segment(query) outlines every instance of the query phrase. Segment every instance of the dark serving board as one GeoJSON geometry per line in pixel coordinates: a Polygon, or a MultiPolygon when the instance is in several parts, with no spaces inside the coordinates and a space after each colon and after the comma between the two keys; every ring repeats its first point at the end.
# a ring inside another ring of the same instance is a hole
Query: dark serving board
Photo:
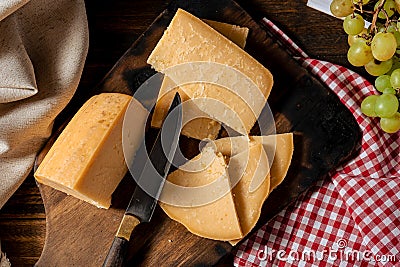
{"type": "MultiPolygon", "coordinates": [[[[264,224],[318,180],[324,179],[328,172],[350,158],[358,149],[361,137],[358,126],[352,115],[340,102],[338,98],[298,64],[280,47],[265,32],[241,7],[231,0],[199,1],[178,0],[172,3],[153,23],[149,28],[129,49],[93,92],[95,94],[102,92],[119,92],[131,94],[155,72],[145,63],[148,56],[162,35],[179,6],[199,17],[248,27],[250,32],[245,50],[269,69],[274,77],[274,87],[268,101],[273,112],[278,133],[295,132],[295,149],[292,164],[285,180],[266,200],[258,226],[264,224]]],[[[112,209],[102,210],[43,185],[39,185],[46,211],[47,234],[44,249],[37,266],[100,266],[107,253],[134,186],[133,180],[127,175],[113,195],[112,209]]],[[[168,218],[158,207],[150,223],[141,225],[136,229],[130,242],[129,265],[152,266],[207,266],[216,264],[221,258],[229,254],[232,248],[228,243],[210,240],[198,237],[188,232],[184,227],[168,218]]],[[[183,137],[181,146],[191,146],[196,142],[183,137]]],[[[52,140],[38,157],[37,162],[43,157],[52,140]]],[[[52,139],[58,136],[55,132],[52,139]]]]}

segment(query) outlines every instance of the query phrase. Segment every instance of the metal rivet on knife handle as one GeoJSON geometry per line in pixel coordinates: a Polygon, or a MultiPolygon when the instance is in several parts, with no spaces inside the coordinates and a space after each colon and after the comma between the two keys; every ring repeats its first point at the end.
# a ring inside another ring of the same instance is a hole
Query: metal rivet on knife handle
{"type": "Polygon", "coordinates": [[[134,229],[140,222],[137,218],[131,215],[127,214],[125,214],[122,220],[116,235],[118,237],[123,238],[128,241],[130,240],[131,233],[132,233],[134,229]]]}

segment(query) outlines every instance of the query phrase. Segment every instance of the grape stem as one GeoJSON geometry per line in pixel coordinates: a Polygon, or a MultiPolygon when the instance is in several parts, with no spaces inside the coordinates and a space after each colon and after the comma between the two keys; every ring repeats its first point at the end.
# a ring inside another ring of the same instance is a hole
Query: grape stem
{"type": "MultiPolygon", "coordinates": [[[[381,0],[381,1],[375,11],[373,17],[371,25],[371,32],[373,32],[373,30],[376,34],[377,32],[376,24],[378,16],[378,15],[381,10],[383,6],[386,1],[387,0],[381,0]]],[[[387,17],[386,11],[385,14],[387,17]]]]}
{"type": "Polygon", "coordinates": [[[375,14],[375,12],[373,11],[366,10],[361,8],[361,9],[354,7],[354,10],[359,12],[362,13],[375,14]]]}

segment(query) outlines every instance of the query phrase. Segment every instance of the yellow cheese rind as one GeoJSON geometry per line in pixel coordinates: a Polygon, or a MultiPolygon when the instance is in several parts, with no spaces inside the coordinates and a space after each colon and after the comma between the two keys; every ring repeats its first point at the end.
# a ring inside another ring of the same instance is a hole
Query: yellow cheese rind
{"type": "MultiPolygon", "coordinates": [[[[160,90],[159,97],[156,104],[152,118],[151,126],[159,129],[162,125],[162,123],[166,116],[170,105],[176,92],[179,92],[182,101],[187,101],[189,98],[183,90],[178,87],[175,87],[173,82],[167,77],[165,77],[162,83],[160,90]]],[[[181,133],[186,136],[197,139],[202,140],[207,138],[212,140],[216,138],[220,130],[221,126],[219,123],[212,119],[203,117],[203,112],[192,111],[194,119],[186,123],[183,127],[181,133]]],[[[244,47],[248,33],[248,28],[228,24],[214,21],[205,20],[205,22],[242,48],[244,47]]]]}
{"type": "MultiPolygon", "coordinates": [[[[262,207],[264,202],[268,196],[270,191],[270,180],[268,159],[263,147],[261,144],[256,144],[251,146],[248,151],[244,151],[231,157],[229,161],[229,173],[231,181],[234,179],[238,179],[239,181],[232,190],[234,200],[242,231],[244,236],[248,234],[255,226],[260,216],[262,207]],[[241,176],[236,178],[235,176],[241,176]]],[[[230,241],[233,243],[237,241],[230,241]]]]}
{"type": "MultiPolygon", "coordinates": [[[[127,171],[122,145],[122,126],[125,112],[132,98],[131,96],[115,93],[104,93],[93,97],[87,101],[75,115],[60,135],[43,160],[34,175],[38,182],[51,186],[56,189],[95,205],[100,208],[108,208],[111,204],[111,195],[127,171]]],[[[147,111],[136,100],[138,107],[137,116],[147,116],[147,111]]]]}
{"type": "MultiPolygon", "coordinates": [[[[210,77],[216,80],[223,80],[228,81],[232,79],[220,76],[221,66],[231,67],[241,73],[245,79],[239,75],[235,75],[237,86],[228,88],[236,91],[238,95],[236,98],[229,96],[226,89],[214,84],[203,84],[199,90],[199,85],[185,85],[180,87],[191,97],[206,97],[215,99],[229,106],[236,102],[236,107],[230,107],[236,112],[244,116],[237,118],[230,116],[223,116],[225,112],[214,114],[215,108],[211,107],[207,102],[198,106],[200,109],[208,114],[213,118],[239,132],[245,134],[250,131],[264,106],[271,90],[273,82],[272,74],[257,61],[232,42],[199,19],[184,11],[179,9],[170,24],[168,28],[149,57],[147,62],[153,66],[156,70],[165,73],[170,68],[184,63],[203,62],[212,62],[221,64],[216,72],[212,66],[209,70],[219,77],[210,77]],[[247,90],[248,86],[243,84],[247,78],[254,84],[261,97],[256,96],[256,92],[249,93],[247,90]],[[245,124],[241,127],[240,123],[245,124]],[[242,101],[239,96],[243,97],[242,101]]],[[[167,73],[171,78],[174,73],[167,73]]],[[[175,79],[173,80],[178,84],[180,82],[175,79]]]]}
{"type": "MultiPolygon", "coordinates": [[[[212,152],[214,158],[209,166],[205,167],[200,160],[197,166],[200,171],[196,172],[183,171],[181,168],[170,174],[167,178],[168,181],[179,186],[192,187],[204,186],[219,180],[219,184],[227,193],[223,196],[212,202],[201,206],[191,207],[181,207],[163,203],[159,203],[165,213],[172,219],[177,221],[184,225],[189,231],[199,236],[211,239],[228,241],[229,240],[243,237],[235,208],[235,205],[230,190],[230,184],[223,155],[216,155],[212,152]]],[[[200,155],[188,162],[189,164],[199,159],[200,155]]],[[[172,190],[166,194],[175,194],[172,190]]],[[[196,167],[191,164],[191,168],[196,167]]],[[[186,163],[183,167],[184,170],[186,163]]]]}

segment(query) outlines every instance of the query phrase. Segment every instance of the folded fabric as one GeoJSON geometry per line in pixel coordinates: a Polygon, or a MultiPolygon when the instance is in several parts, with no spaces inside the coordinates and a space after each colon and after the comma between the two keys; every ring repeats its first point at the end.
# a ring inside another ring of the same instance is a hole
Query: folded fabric
{"type": "Polygon", "coordinates": [[[359,124],[363,134],[360,154],[348,163],[331,173],[331,179],[319,182],[306,194],[300,197],[298,201],[278,214],[275,218],[261,228],[238,248],[235,260],[235,266],[372,266],[396,266],[400,252],[400,211],[400,133],[388,134],[379,129],[378,120],[365,117],[360,110],[361,101],[364,97],[376,92],[373,86],[361,76],[343,67],[327,62],[309,58],[293,41],[268,19],[262,21],[266,29],[276,40],[284,48],[306,68],[336,93],[341,101],[352,113],[359,124]]]}
{"type": "Polygon", "coordinates": [[[35,156],[51,132],[54,119],[71,99],[78,85],[83,68],[88,48],[88,29],[84,0],[2,0],[0,4],[0,209],[15,191],[29,173],[33,165],[35,156]]]}

